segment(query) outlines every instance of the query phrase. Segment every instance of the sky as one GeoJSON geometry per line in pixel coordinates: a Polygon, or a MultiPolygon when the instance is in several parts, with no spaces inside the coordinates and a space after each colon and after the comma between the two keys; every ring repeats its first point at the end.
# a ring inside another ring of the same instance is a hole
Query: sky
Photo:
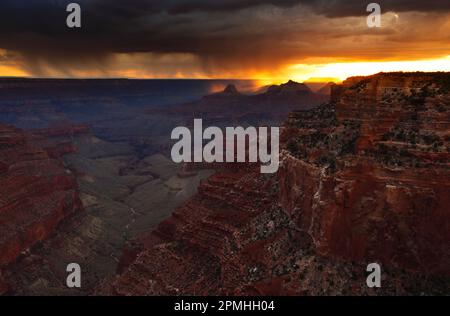
{"type": "Polygon", "coordinates": [[[384,71],[450,71],[450,0],[395,0],[377,1],[382,9],[381,28],[368,28],[366,6],[372,1],[356,0],[171,0],[70,0],[0,0],[0,76],[56,77],[69,78],[105,78],[116,77],[139,78],[213,78],[258,79],[262,82],[272,83],[293,80],[339,81],[354,75],[368,75],[384,71]],[[66,7],[71,1],[80,4],[82,27],[71,29],[66,26],[66,7]]]}

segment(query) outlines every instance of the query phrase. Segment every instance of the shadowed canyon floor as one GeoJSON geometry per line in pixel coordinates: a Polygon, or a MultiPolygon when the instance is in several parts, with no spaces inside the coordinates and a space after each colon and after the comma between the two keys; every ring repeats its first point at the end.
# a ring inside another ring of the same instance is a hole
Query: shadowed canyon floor
{"type": "Polygon", "coordinates": [[[64,156],[64,163],[68,169],[73,171],[78,181],[79,196],[83,207],[83,211],[68,219],[58,230],[55,236],[48,241],[41,244],[28,255],[22,257],[6,276],[9,280],[15,293],[28,295],[39,294],[87,294],[100,280],[115,273],[122,251],[123,244],[128,240],[134,238],[141,232],[153,227],[170,214],[172,210],[196,192],[196,188],[200,180],[210,175],[211,171],[201,171],[188,177],[178,177],[180,168],[162,155],[158,154],[139,159],[134,156],[133,149],[128,146],[108,143],[89,134],[76,137],[73,142],[77,148],[83,148],[78,152],[64,156]],[[67,289],[65,284],[66,266],[73,262],[79,263],[83,270],[83,288],[78,292],[67,289]]]}

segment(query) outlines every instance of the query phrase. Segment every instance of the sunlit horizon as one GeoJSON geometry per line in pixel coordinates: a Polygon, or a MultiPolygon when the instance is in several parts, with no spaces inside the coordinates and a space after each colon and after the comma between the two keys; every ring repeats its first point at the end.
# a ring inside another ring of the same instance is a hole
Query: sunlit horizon
{"type": "Polygon", "coordinates": [[[156,76],[144,74],[135,69],[131,69],[119,70],[107,75],[103,74],[84,72],[79,72],[74,75],[62,76],[31,76],[27,71],[11,65],[0,65],[0,77],[41,78],[66,79],[107,79],[112,78],[135,79],[185,79],[252,80],[258,83],[259,86],[264,86],[270,84],[280,84],[291,80],[299,82],[316,82],[323,83],[332,82],[339,83],[350,77],[357,76],[367,76],[376,74],[382,72],[450,72],[450,55],[442,58],[406,61],[363,61],[327,63],[308,63],[288,65],[278,70],[273,70],[266,72],[250,72],[246,75],[242,73],[229,73],[213,75],[208,75],[198,72],[192,74],[188,73],[178,72],[170,76],[156,76]]]}

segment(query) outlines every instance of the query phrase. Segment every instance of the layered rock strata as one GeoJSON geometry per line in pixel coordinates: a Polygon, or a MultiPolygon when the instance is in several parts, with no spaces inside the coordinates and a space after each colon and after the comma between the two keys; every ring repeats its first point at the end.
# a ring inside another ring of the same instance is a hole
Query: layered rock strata
{"type": "Polygon", "coordinates": [[[449,165],[450,79],[448,74],[404,74],[396,73],[349,79],[343,85],[332,87],[332,102],[310,111],[293,112],[285,124],[282,137],[283,147],[281,167],[278,175],[262,176],[253,165],[223,170],[202,183],[199,193],[153,231],[131,244],[122,259],[119,276],[103,283],[96,293],[113,295],[200,294],[288,294],[292,295],[357,294],[448,294],[450,289],[449,224],[450,169],[449,165]],[[383,265],[383,288],[376,290],[367,288],[365,267],[374,261],[383,265]]]}
{"type": "MultiPolygon", "coordinates": [[[[43,139],[39,136],[34,136],[23,131],[6,125],[0,125],[0,242],[0,269],[4,268],[16,261],[18,257],[25,253],[32,247],[52,235],[61,221],[79,210],[81,206],[75,177],[63,164],[53,145],[47,144],[43,146],[43,139]]],[[[0,274],[0,289],[6,290],[6,283],[1,281],[0,274]]]]}
{"type": "Polygon", "coordinates": [[[448,74],[381,74],[360,80],[350,79],[339,88],[340,97],[336,102],[306,113],[293,113],[286,124],[283,165],[280,171],[280,200],[284,209],[300,228],[311,235],[319,252],[325,255],[333,255],[354,261],[369,260],[404,269],[426,273],[450,274],[450,181],[450,102],[448,74]]]}

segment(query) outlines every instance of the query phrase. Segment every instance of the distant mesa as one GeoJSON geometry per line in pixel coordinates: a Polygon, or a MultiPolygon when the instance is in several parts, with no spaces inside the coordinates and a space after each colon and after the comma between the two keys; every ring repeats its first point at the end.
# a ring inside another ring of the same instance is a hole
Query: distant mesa
{"type": "MultiPolygon", "coordinates": [[[[305,84],[300,83],[290,80],[287,83],[279,85],[274,85],[268,86],[265,92],[261,91],[262,93],[273,94],[290,94],[300,92],[307,92],[309,93],[313,91],[305,84]]],[[[239,92],[234,84],[229,84],[223,91],[213,94],[215,96],[242,96],[243,94],[239,92]]]]}
{"type": "Polygon", "coordinates": [[[268,94],[291,94],[301,92],[311,93],[312,91],[307,85],[290,80],[287,83],[279,85],[274,85],[269,87],[267,91],[268,94]]]}
{"type": "Polygon", "coordinates": [[[230,84],[226,86],[226,87],[223,91],[214,93],[206,96],[204,98],[208,99],[225,98],[236,97],[240,97],[244,95],[240,93],[234,84],[230,84]]]}
{"type": "Polygon", "coordinates": [[[232,117],[236,120],[255,123],[262,120],[268,120],[274,123],[279,122],[283,119],[292,111],[309,109],[329,100],[329,96],[315,93],[307,86],[302,83],[292,81],[279,85],[271,85],[265,92],[253,94],[247,94],[239,92],[235,85],[229,84],[223,91],[208,95],[197,101],[192,102],[169,108],[167,111],[179,115],[186,115],[189,119],[193,116],[201,116],[205,119],[211,119],[217,122],[224,119],[228,120],[232,117]]]}
{"type": "Polygon", "coordinates": [[[226,94],[232,94],[230,95],[240,94],[237,89],[235,85],[234,84],[230,84],[224,89],[223,93],[226,94]]]}

